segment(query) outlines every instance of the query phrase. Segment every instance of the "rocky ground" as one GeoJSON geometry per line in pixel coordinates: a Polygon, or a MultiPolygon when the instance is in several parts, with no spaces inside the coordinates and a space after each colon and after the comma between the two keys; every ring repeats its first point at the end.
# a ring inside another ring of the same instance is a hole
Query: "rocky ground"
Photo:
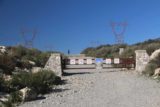
{"type": "Polygon", "coordinates": [[[44,99],[40,99],[35,101],[29,102],[23,103],[25,104],[20,105],[20,107],[160,107],[160,83],[157,83],[156,81],[149,78],[137,75],[134,71],[123,71],[111,69],[109,70],[69,70],[65,71],[68,72],[68,76],[63,77],[63,79],[67,81],[67,84],[59,86],[55,88],[53,93],[47,94],[44,99]]]}

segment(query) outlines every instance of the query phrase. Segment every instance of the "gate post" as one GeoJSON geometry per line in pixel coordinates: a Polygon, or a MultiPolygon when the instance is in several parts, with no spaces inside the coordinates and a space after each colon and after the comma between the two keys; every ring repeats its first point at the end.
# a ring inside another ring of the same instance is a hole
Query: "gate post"
{"type": "Polygon", "coordinates": [[[51,54],[51,55],[45,66],[45,70],[46,69],[53,71],[56,75],[61,77],[62,75],[62,61],[61,54],[57,53],[53,53],[55,54],[51,54]]]}
{"type": "Polygon", "coordinates": [[[95,59],[96,69],[103,69],[103,59],[101,58],[97,58],[95,59]]]}
{"type": "Polygon", "coordinates": [[[137,50],[135,51],[136,55],[136,67],[135,68],[137,72],[142,73],[142,72],[145,68],[149,61],[149,56],[146,51],[147,50],[137,50]]]}

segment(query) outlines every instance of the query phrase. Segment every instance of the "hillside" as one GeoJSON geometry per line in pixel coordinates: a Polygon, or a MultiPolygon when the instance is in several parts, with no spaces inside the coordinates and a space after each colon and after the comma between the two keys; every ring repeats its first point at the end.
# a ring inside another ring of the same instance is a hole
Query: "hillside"
{"type": "Polygon", "coordinates": [[[126,44],[116,45],[118,44],[112,45],[108,45],[110,44],[105,45],[101,45],[97,47],[89,47],[85,49],[80,53],[85,54],[88,56],[99,57],[105,58],[108,57],[133,57],[135,56],[135,50],[142,49],[147,50],[147,52],[150,56],[151,54],[154,50],[155,50],[160,48],[160,38],[156,38],[158,39],[150,39],[146,41],[138,43],[131,45],[126,44]],[[124,51],[121,56],[119,56],[119,48],[124,48],[124,51]]]}
{"type": "Polygon", "coordinates": [[[14,71],[16,70],[16,68],[23,70],[26,69],[30,70],[33,67],[42,67],[42,69],[45,65],[49,57],[51,52],[44,52],[37,49],[31,48],[33,49],[29,49],[22,46],[6,46],[8,47],[1,46],[0,53],[0,74],[1,72],[5,73],[10,74],[14,71]]]}

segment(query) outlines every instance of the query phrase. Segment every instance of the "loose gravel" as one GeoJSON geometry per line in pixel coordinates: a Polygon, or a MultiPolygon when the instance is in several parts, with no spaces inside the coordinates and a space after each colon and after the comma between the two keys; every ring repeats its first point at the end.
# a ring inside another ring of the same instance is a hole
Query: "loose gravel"
{"type": "Polygon", "coordinates": [[[160,107],[160,83],[157,83],[156,81],[146,77],[137,75],[134,70],[126,71],[122,71],[113,69],[99,70],[90,70],[87,69],[83,70],[65,70],[71,75],[65,76],[62,78],[68,82],[66,84],[55,87],[53,92],[49,94],[45,95],[45,99],[41,99],[34,101],[28,102],[23,103],[25,104],[20,105],[20,107],[160,107]]]}

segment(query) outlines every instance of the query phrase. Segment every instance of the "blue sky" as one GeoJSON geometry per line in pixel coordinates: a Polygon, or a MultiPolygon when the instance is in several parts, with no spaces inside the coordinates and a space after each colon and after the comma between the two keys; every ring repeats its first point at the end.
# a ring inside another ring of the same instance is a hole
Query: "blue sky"
{"type": "MultiPolygon", "coordinates": [[[[67,50],[70,49],[71,53],[79,53],[85,48],[91,46],[95,46],[101,44],[115,44],[115,38],[112,32],[110,25],[111,21],[117,22],[121,22],[126,21],[128,24],[126,31],[124,35],[124,39],[125,43],[131,44],[143,41],[149,39],[160,38],[160,0],[0,0],[0,45],[14,45],[18,44],[23,43],[23,39],[21,36],[21,29],[37,29],[37,35],[34,41],[34,47],[43,50],[51,49],[61,51],[67,54],[67,50]]],[[[26,33],[27,39],[31,38],[30,33],[26,33]]],[[[117,27],[117,31],[121,30],[117,27]]]]}

